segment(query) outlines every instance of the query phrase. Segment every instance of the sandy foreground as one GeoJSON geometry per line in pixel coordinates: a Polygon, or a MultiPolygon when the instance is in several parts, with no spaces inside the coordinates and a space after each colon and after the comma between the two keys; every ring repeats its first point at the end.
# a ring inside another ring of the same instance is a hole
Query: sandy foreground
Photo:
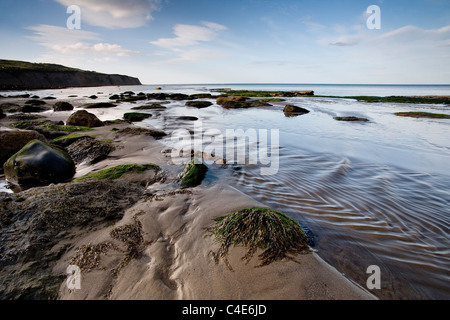
{"type": "MultiPolygon", "coordinates": [[[[140,135],[118,135],[110,129],[133,126],[129,124],[117,124],[97,129],[87,134],[95,134],[98,139],[112,139],[116,149],[107,159],[91,166],[81,165],[77,167],[77,177],[95,171],[121,164],[139,163],[155,163],[167,170],[165,179],[149,186],[145,196],[125,212],[121,220],[107,225],[101,225],[92,230],[74,232],[72,237],[57,245],[69,248],[52,269],[56,274],[64,274],[80,247],[90,245],[109,244],[108,248],[98,254],[98,265],[90,271],[81,271],[81,290],[70,290],[64,280],[59,291],[59,299],[96,299],[177,300],[181,299],[198,300],[237,300],[241,299],[260,300],[270,299],[281,300],[377,299],[372,294],[349,280],[314,253],[296,256],[296,262],[289,260],[276,262],[264,267],[257,267],[260,263],[256,254],[247,265],[241,258],[246,254],[245,248],[231,248],[227,263],[222,259],[217,265],[211,256],[219,247],[205,229],[213,224],[212,219],[242,208],[265,206],[230,186],[217,182],[186,190],[180,190],[174,187],[174,173],[179,173],[183,168],[170,166],[170,158],[163,152],[164,146],[152,137],[140,135]],[[125,244],[110,236],[114,229],[136,226],[142,239],[137,248],[138,254],[127,260],[129,252],[125,244]]],[[[44,113],[50,120],[66,120],[68,113],[44,113]]],[[[136,179],[146,179],[142,176],[136,179]]]]}

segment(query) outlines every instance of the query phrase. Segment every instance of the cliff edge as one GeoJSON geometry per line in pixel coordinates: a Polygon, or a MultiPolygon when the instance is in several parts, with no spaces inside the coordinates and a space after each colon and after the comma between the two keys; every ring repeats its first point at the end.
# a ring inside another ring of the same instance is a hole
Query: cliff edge
{"type": "Polygon", "coordinates": [[[93,71],[87,71],[66,67],[61,65],[53,64],[32,63],[20,61],[6,60],[0,60],[0,90],[18,90],[41,89],[52,89],[72,87],[87,87],[104,86],[127,85],[142,85],[138,78],[131,77],[124,75],[98,73],[93,71]]]}

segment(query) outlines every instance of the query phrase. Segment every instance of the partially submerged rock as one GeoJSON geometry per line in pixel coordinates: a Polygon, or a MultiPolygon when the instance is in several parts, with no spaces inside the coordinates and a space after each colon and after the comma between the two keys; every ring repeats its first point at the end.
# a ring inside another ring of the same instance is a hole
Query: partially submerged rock
{"type": "Polygon", "coordinates": [[[103,126],[103,122],[98,119],[94,114],[90,113],[85,110],[81,110],[72,114],[67,121],[68,126],[69,125],[78,126],[82,126],[91,128],[95,127],[99,127],[103,126]]]}
{"type": "Polygon", "coordinates": [[[292,105],[286,105],[283,111],[287,117],[292,117],[306,114],[310,113],[310,111],[304,108],[292,105]]]}
{"type": "Polygon", "coordinates": [[[206,108],[212,105],[212,103],[208,101],[187,101],[185,105],[190,107],[201,108],[206,108]]]}
{"type": "Polygon", "coordinates": [[[6,161],[3,167],[7,178],[9,182],[22,186],[37,186],[52,183],[57,183],[65,181],[73,177],[75,173],[75,164],[67,153],[60,149],[54,148],[39,140],[32,140],[19,151],[6,161]]]}
{"type": "Polygon", "coordinates": [[[206,174],[208,168],[204,163],[199,163],[194,159],[186,164],[182,172],[179,176],[181,180],[180,188],[182,189],[194,187],[200,185],[206,174]]]}
{"type": "Polygon", "coordinates": [[[89,104],[84,106],[85,109],[95,109],[108,108],[112,108],[117,106],[117,105],[112,103],[106,102],[99,102],[101,103],[97,103],[89,104]]]}
{"type": "Polygon", "coordinates": [[[158,138],[163,137],[167,135],[164,131],[153,129],[144,128],[136,127],[128,127],[116,131],[117,134],[141,135],[146,135],[151,136],[155,138],[158,138]]]}
{"type": "Polygon", "coordinates": [[[356,122],[368,122],[369,120],[365,118],[358,117],[352,116],[349,116],[345,117],[335,117],[334,119],[338,121],[356,122]]]}
{"type": "Polygon", "coordinates": [[[74,106],[71,104],[67,102],[58,102],[54,104],[53,109],[55,112],[62,111],[70,111],[74,109],[74,106]]]}
{"type": "Polygon", "coordinates": [[[125,113],[124,116],[123,116],[125,120],[132,122],[139,122],[151,117],[153,116],[150,114],[144,113],[132,112],[130,113],[125,113]]]}

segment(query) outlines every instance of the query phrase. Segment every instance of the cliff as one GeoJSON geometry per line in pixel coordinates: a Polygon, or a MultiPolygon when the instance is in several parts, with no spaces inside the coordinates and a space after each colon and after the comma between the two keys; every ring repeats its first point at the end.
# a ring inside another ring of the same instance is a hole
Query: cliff
{"type": "Polygon", "coordinates": [[[123,75],[109,74],[104,74],[91,71],[87,71],[76,69],[54,64],[40,64],[8,60],[0,60],[0,90],[17,90],[40,89],[50,89],[72,87],[87,87],[125,85],[141,85],[139,79],[123,75]]]}

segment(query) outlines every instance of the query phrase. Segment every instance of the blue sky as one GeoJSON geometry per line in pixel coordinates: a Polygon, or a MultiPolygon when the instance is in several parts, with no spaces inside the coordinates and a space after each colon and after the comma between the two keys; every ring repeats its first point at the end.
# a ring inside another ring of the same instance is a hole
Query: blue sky
{"type": "Polygon", "coordinates": [[[275,83],[414,84],[450,84],[450,0],[343,0],[339,1],[287,0],[276,1],[264,0],[95,0],[38,0],[32,1],[0,0],[0,58],[60,64],[100,72],[125,74],[138,77],[144,84],[187,83],[275,83]],[[81,10],[81,30],[67,29],[67,19],[71,16],[66,11],[69,5],[77,5],[81,10]],[[381,11],[381,30],[370,30],[366,23],[370,15],[366,9],[372,5],[378,5],[381,11]]]}

